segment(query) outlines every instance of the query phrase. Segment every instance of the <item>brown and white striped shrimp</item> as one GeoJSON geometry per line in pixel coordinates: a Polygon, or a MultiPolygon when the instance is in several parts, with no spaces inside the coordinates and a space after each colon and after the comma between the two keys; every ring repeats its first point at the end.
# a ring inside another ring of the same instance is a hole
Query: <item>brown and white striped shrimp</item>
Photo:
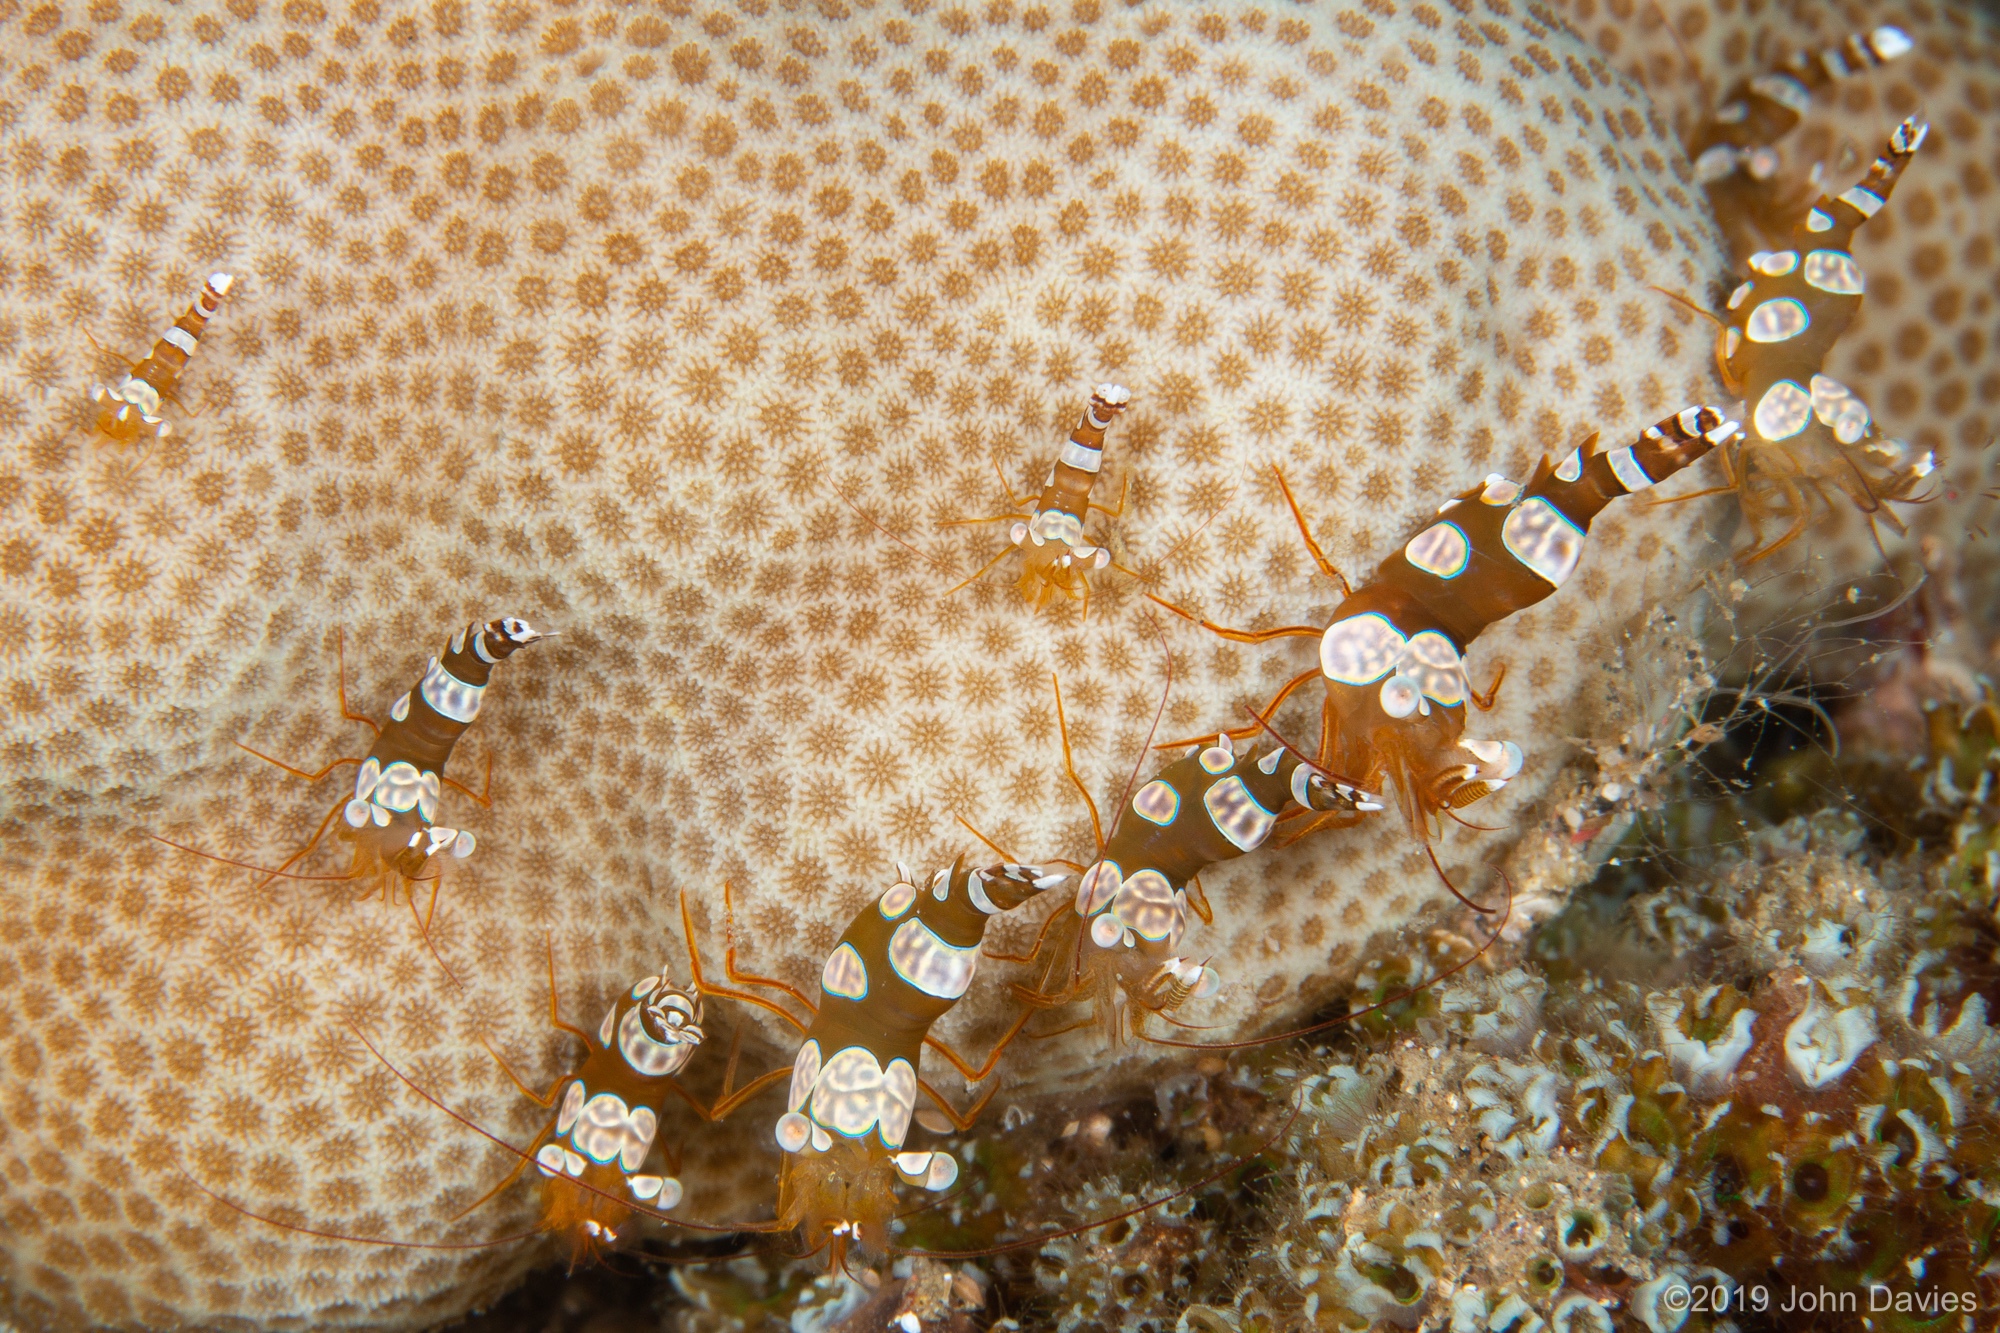
{"type": "Polygon", "coordinates": [[[1030,505],[1027,517],[1005,514],[983,519],[953,520],[943,527],[1008,522],[1009,548],[1004,548],[950,592],[973,582],[1017,548],[1022,555],[1022,570],[1017,585],[1023,598],[1037,611],[1058,594],[1068,599],[1088,598],[1087,574],[1107,568],[1112,554],[1104,545],[1085,541],[1083,526],[1091,508],[1116,518],[1123,512],[1122,495],[1118,509],[1106,509],[1088,499],[1102,467],[1103,442],[1110,423],[1130,404],[1130,391],[1110,382],[1095,387],[1074,430],[1062,448],[1038,497],[1009,497],[1011,502],[1030,505]]]}
{"type": "Polygon", "coordinates": [[[1058,685],[1057,706],[1066,772],[1090,811],[1098,858],[1082,872],[1071,908],[1053,916],[1036,943],[1031,1003],[1053,1006],[1088,997],[1111,1044],[1122,1040],[1129,1011],[1133,1035],[1141,1035],[1144,1014],[1171,1012],[1190,999],[1209,998],[1221,985],[1216,969],[1181,953],[1196,875],[1210,865],[1248,854],[1263,846],[1282,821],[1310,812],[1325,819],[1354,821],[1385,808],[1379,796],[1320,769],[1281,741],[1262,756],[1237,753],[1227,734],[1192,749],[1137,789],[1105,835],[1096,803],[1075,770],[1058,685]]]}
{"type": "MultiPolygon", "coordinates": [[[[1813,95],[1838,80],[1868,72],[1913,50],[1912,40],[1898,27],[1882,25],[1815,52],[1797,51],[1771,69],[1739,82],[1686,144],[1697,180],[1706,190],[1715,216],[1738,256],[1783,238],[1804,199],[1781,187],[1779,141],[1794,130],[1810,108],[1813,95]]],[[[1815,194],[1823,165],[1814,167],[1808,188],[1815,194]]]]}
{"type": "MultiPolygon", "coordinates": [[[[420,681],[391,706],[389,725],[378,728],[375,742],[364,758],[340,758],[309,774],[244,745],[245,751],[310,782],[348,764],[359,766],[351,795],[336,801],[305,844],[274,870],[245,866],[271,877],[343,880],[381,879],[385,893],[400,878],[406,885],[417,880],[440,852],[461,859],[471,854],[477,841],[470,831],[435,825],[446,780],[443,773],[456,743],[478,715],[493,668],[521,648],[551,635],[514,616],[462,628],[428,665],[420,681]],[[313,851],[337,816],[343,820],[339,833],[354,849],[347,873],[330,876],[293,875],[290,869],[313,851]]],[[[343,662],[340,696],[343,717],[374,727],[373,721],[346,708],[343,662]]],[[[240,864],[161,837],[169,845],[230,864],[240,864]]]]}
{"type": "Polygon", "coordinates": [[[165,330],[146,359],[128,365],[127,373],[114,385],[95,384],[91,397],[101,405],[95,429],[119,443],[131,443],[149,429],[157,437],[164,437],[172,431],[160,412],[163,401],[181,405],[176,395],[180,375],[192,357],[205,330],[235,280],[229,273],[210,274],[186,311],[165,330]]]}
{"type": "Polygon", "coordinates": [[[688,1095],[677,1080],[705,1038],[698,962],[694,984],[676,986],[665,967],[620,992],[593,1034],[569,1025],[559,1015],[552,949],[549,958],[550,1024],[584,1043],[584,1055],[543,1094],[527,1086],[499,1053],[488,1050],[523,1094],[553,1112],[528,1149],[520,1148],[461,1113],[413,1079],[358,1028],[355,1035],[390,1072],[426,1102],[514,1157],[517,1164],[503,1179],[450,1220],[455,1223],[482,1207],[532,1168],[542,1188],[541,1218],[532,1231],[469,1244],[388,1240],[316,1229],[252,1211],[194,1183],[234,1211],[278,1227],[328,1239],[401,1248],[458,1250],[484,1248],[553,1233],[569,1243],[571,1266],[594,1259],[618,1241],[629,1219],[639,1216],[697,1230],[730,1234],[771,1229],[769,1224],[749,1223],[719,1226],[668,1216],[682,1200],[682,1185],[669,1171],[648,1170],[670,1092],[712,1119],[784,1075],[779,1069],[710,1110],[688,1095]]]}
{"type": "Polygon", "coordinates": [[[465,1212],[496,1196],[532,1165],[543,1184],[542,1228],[570,1238],[573,1262],[617,1241],[620,1229],[637,1209],[654,1218],[673,1209],[682,1200],[682,1185],[670,1174],[646,1171],[668,1093],[680,1091],[675,1081],[704,1039],[703,1006],[698,985],[675,986],[665,967],[620,993],[593,1034],[564,1023],[558,1012],[551,955],[550,976],[550,1022],[585,1045],[581,1062],[558,1078],[546,1094],[537,1094],[501,1059],[501,1067],[524,1094],[554,1113],[511,1173],[465,1212]]]}
{"type": "Polygon", "coordinates": [[[1866,279],[1850,248],[1854,233],[1883,207],[1903,171],[1926,137],[1927,122],[1912,116],[1899,124],[1860,182],[1832,197],[1823,195],[1792,219],[1782,249],[1751,255],[1748,278],[1731,293],[1723,316],[1706,315],[1718,324],[1716,356],[1725,384],[1746,397],[1746,430],[1721,452],[1753,533],[1747,561],[1768,555],[1803,534],[1815,501],[1826,504],[1828,487],[1843,494],[1871,521],[1902,529],[1889,503],[1910,502],[1936,465],[1931,453],[1882,434],[1867,404],[1844,384],[1821,372],[1827,356],[1858,315],[1866,279]],[[1778,514],[1788,519],[1784,532],[1766,543],[1762,525],[1778,514]]]}
{"type": "Polygon", "coordinates": [[[1484,628],[1555,593],[1578,564],[1592,519],[1612,501],[1662,482],[1736,436],[1740,427],[1713,407],[1690,407],[1647,428],[1634,443],[1606,453],[1594,452],[1595,436],[1554,466],[1544,457],[1525,488],[1496,474],[1440,506],[1437,518],[1381,563],[1370,582],[1351,590],[1314,542],[1288,487],[1281,486],[1311,553],[1344,594],[1329,624],[1248,631],[1222,627],[1155,597],[1168,610],[1234,642],[1265,643],[1292,636],[1319,639],[1319,665],[1293,679],[1260,711],[1258,724],[1226,734],[1252,735],[1294,691],[1318,677],[1326,684],[1315,768],[1365,792],[1396,787],[1407,824],[1427,846],[1436,816],[1463,808],[1504,786],[1521,769],[1525,755],[1517,744],[1465,736],[1467,703],[1490,708],[1501,679],[1481,696],[1469,682],[1463,653],[1484,628]]]}
{"type": "MultiPolygon", "coordinates": [[[[1024,1013],[977,1070],[930,1035],[930,1028],[968,991],[977,969],[985,928],[990,919],[1062,883],[1068,876],[1010,862],[967,871],[962,861],[923,880],[899,864],[897,881],[855,915],[823,966],[817,1001],[785,982],[738,971],[732,943],[726,956],[729,978],[787,993],[812,1013],[805,1023],[779,1005],[748,993],[698,982],[704,993],[743,1000],[775,1012],[800,1030],[803,1039],[791,1067],[786,1110],[775,1123],[776,1140],[786,1154],[780,1173],[778,1226],[802,1229],[809,1247],[829,1246],[836,1265],[851,1245],[884,1252],[898,1180],[936,1192],[950,1188],[959,1175],[956,1160],[946,1151],[906,1151],[903,1147],[920,1090],[959,1128],[968,1128],[993,1090],[962,1115],[919,1075],[925,1045],[945,1055],[970,1084],[983,1080],[1030,1015],[1024,1013]]],[[[693,933],[683,900],[683,918],[693,952],[693,933]]]]}

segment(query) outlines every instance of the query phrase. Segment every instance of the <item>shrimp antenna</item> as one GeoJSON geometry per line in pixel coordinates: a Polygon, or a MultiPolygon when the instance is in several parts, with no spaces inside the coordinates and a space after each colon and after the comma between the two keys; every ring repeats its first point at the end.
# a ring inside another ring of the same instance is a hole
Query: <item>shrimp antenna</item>
{"type": "MultiPolygon", "coordinates": [[[[507,1153],[530,1165],[535,1161],[530,1154],[459,1112],[424,1088],[386,1057],[359,1027],[350,1021],[347,1026],[379,1062],[423,1100],[507,1153]]],[[[579,1178],[566,1178],[574,1187],[619,1204],[635,1212],[661,1222],[694,1230],[722,1234],[733,1234],[775,1231],[781,1229],[774,1223],[752,1223],[733,1225],[720,1225],[689,1220],[649,1207],[626,1195],[619,1195],[596,1187],[579,1178]]]]}
{"type": "Polygon", "coordinates": [[[1514,903],[1514,886],[1502,868],[1492,867],[1507,886],[1508,898],[1504,915],[1492,928],[1479,948],[1467,958],[1438,974],[1369,1005],[1323,1022],[1267,1036],[1226,1043],[1198,1043],[1148,1037],[1142,1038],[1155,1045],[1196,1050],[1241,1050],[1313,1034],[1360,1018],[1411,998],[1459,973],[1486,955],[1508,924],[1514,903]]]}
{"type": "Polygon", "coordinates": [[[1704,319],[1719,328],[1723,327],[1723,321],[1711,311],[1695,302],[1685,294],[1667,289],[1657,285],[1649,284],[1651,290],[1666,297],[1688,312],[1704,319]]]}
{"type": "Polygon", "coordinates": [[[360,1236],[283,1221],[252,1210],[209,1188],[185,1169],[177,1166],[180,1175],[191,1185],[217,1203],[242,1216],[287,1231],[329,1240],[405,1249],[456,1251],[477,1250],[530,1239],[545,1232],[547,1226],[538,1226],[530,1230],[479,1242],[419,1242],[360,1236]]]}
{"type": "Polygon", "coordinates": [[[935,1210],[960,1198],[970,1191],[972,1184],[968,1181],[949,1193],[932,1199],[908,1210],[894,1214],[896,1220],[903,1220],[935,1210]]]}
{"type": "Polygon", "coordinates": [[[1503,826],[1489,826],[1471,821],[1460,815],[1454,810],[1447,806],[1439,812],[1463,827],[1478,832],[1492,833],[1500,831],[1503,826]]]}
{"type": "Polygon", "coordinates": [[[826,476],[828,486],[842,502],[878,532],[918,557],[936,571],[949,572],[934,558],[891,531],[847,496],[833,479],[829,470],[826,476]]]}
{"type": "Polygon", "coordinates": [[[1458,901],[1468,908],[1482,915],[1490,915],[1500,909],[1478,905],[1467,898],[1451,881],[1439,862],[1432,844],[1428,839],[1423,839],[1423,845],[1427,856],[1438,878],[1458,901]]]}
{"type": "Polygon", "coordinates": [[[1177,1190],[1103,1218],[1069,1227],[1051,1230],[986,1249],[967,1251],[939,1251],[893,1248],[890,1253],[933,1259],[960,1259],[984,1257],[1011,1252],[1111,1225],[1184,1197],[1219,1181],[1275,1147],[1292,1128],[1303,1109],[1303,1092],[1293,1100],[1290,1113],[1273,1133],[1253,1150],[1177,1190]]]}
{"type": "Polygon", "coordinates": [[[271,870],[266,867],[212,853],[151,832],[146,835],[156,841],[210,861],[263,874],[269,879],[282,879],[313,882],[350,882],[359,877],[351,873],[335,875],[327,874],[305,874],[281,870],[271,870]]]}
{"type": "MultiPolygon", "coordinates": [[[[1241,487],[1240,480],[1215,508],[1193,529],[1178,539],[1164,552],[1153,558],[1161,564],[1167,563],[1183,548],[1199,537],[1231,504],[1241,487]]],[[[1120,566],[1113,566],[1142,584],[1155,584],[1159,581],[1120,566]]]]}

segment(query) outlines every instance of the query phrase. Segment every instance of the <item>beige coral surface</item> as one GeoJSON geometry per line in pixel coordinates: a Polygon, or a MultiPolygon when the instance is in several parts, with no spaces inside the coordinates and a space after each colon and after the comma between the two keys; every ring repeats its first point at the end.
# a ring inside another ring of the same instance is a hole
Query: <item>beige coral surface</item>
{"type": "MultiPolygon", "coordinates": [[[[1993,333],[2000,306],[2000,241],[1993,224],[2000,197],[2000,24],[1989,7],[1960,3],[1709,3],[1703,0],[1661,8],[1614,0],[1569,0],[1557,7],[1614,64],[1646,83],[1662,114],[1685,135],[1742,79],[1767,70],[1795,51],[1817,51],[1883,24],[1897,25],[1913,39],[1916,49],[1888,66],[1842,80],[1816,98],[1797,130],[1780,143],[1779,189],[1801,191],[1815,166],[1837,183],[1857,178],[1899,118],[1921,112],[1932,126],[1920,154],[1896,188],[1893,205],[1859,231],[1853,248],[1869,279],[1864,315],[1827,361],[1827,372],[1861,392],[1887,431],[1936,451],[1942,463],[1940,497],[1969,496],[1991,486],[1997,461],[1990,447],[2000,429],[2000,338],[1993,333]]],[[[1963,529],[1966,509],[1946,504],[1940,521],[1917,513],[1916,526],[1947,534],[1963,529]]]]}
{"type": "MultiPolygon", "coordinates": [[[[511,1161],[413,1093],[356,1033],[474,1124],[523,1144],[539,1121],[475,1038],[544,1083],[574,1049],[548,1030],[542,964],[552,943],[564,1017],[588,1022],[612,990],[661,963],[686,971],[677,907],[685,893],[716,971],[729,880],[745,964],[802,985],[894,858],[930,864],[976,845],[958,815],[1019,856],[1089,858],[1089,823],[1061,771],[1050,674],[1059,673],[1082,776],[1108,807],[1139,758],[1173,658],[1167,734],[1227,725],[1312,660],[1310,645],[1250,650],[1165,621],[1141,588],[1238,624],[1310,622],[1332,607],[1266,472],[1284,465],[1332,558],[1360,574],[1447,494],[1601,429],[1611,441],[1715,390],[1704,335],[1647,286],[1701,287],[1725,264],[1667,124],[1587,48],[1507,3],[1330,8],[1065,5],[636,7],[196,1],[173,8],[0,0],[0,576],[6,867],[0,887],[0,1200],[8,1291],[30,1317],[60,1323],[422,1326],[494,1293],[526,1255],[380,1248],[306,1236],[229,1212],[196,1186],[301,1226],[424,1242],[474,1242],[531,1226],[527,1188],[448,1225],[511,1161]],[[339,796],[235,750],[239,740],[308,769],[366,746],[335,708],[337,635],[355,707],[379,715],[456,625],[501,612],[562,631],[507,663],[452,772],[474,787],[491,761],[491,809],[449,793],[442,822],[474,828],[481,848],[447,879],[428,950],[409,911],[318,882],[275,883],[150,842],[152,831],[258,865],[281,861],[339,796]],[[1000,547],[1003,525],[945,528],[1037,483],[1095,379],[1135,391],[1109,442],[1100,531],[1145,584],[1107,572],[1089,606],[1028,615],[1002,562],[984,585],[944,594],[1000,547]],[[125,450],[87,437],[88,333],[136,357],[213,268],[239,275],[192,368],[170,438],[125,450]]],[[[1692,504],[1609,513],[1568,589],[1480,641],[1474,677],[1511,666],[1499,707],[1472,730],[1524,744],[1529,769],[1482,817],[1520,830],[1580,738],[1631,723],[1602,705],[1605,671],[1672,676],[1673,664],[1622,661],[1620,627],[1718,557],[1692,504]]],[[[1198,1022],[1276,1022],[1324,995],[1376,936],[1445,899],[1408,835],[1387,821],[1242,863],[1206,881],[1218,920],[1190,936],[1228,981],[1198,1022]]],[[[669,1122],[693,1217],[726,1214],[776,1165],[761,1102],[720,1130],[669,1122]]],[[[1084,1036],[1023,1046],[1003,1073],[1014,1088],[1111,1075],[1084,1036]]],[[[747,1032],[746,1073],[791,1037],[772,1015],[715,1003],[715,1045],[747,1032]]],[[[979,1049],[1008,1004],[997,965],[948,1025],[979,1049]]],[[[1458,832],[1443,853],[1462,872],[1506,845],[1458,832]]]]}

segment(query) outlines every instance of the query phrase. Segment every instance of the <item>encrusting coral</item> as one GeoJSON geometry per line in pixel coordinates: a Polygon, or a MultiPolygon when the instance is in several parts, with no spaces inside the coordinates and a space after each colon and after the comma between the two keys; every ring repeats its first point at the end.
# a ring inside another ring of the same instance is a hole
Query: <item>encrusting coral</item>
{"type": "MultiPolygon", "coordinates": [[[[545,1082],[573,1052],[548,1032],[540,972],[551,939],[563,1015],[587,1024],[632,976],[688,966],[675,906],[688,893],[713,969],[729,879],[745,961],[803,982],[893,858],[940,861],[972,845],[958,814],[1019,855],[1090,858],[1083,812],[1061,780],[1049,674],[1060,672],[1085,779],[1110,800],[1137,759],[1164,682],[1159,632],[1130,579],[1107,570],[1090,602],[1029,613],[1007,577],[938,599],[1005,540],[1001,527],[936,528],[1008,508],[1000,489],[1037,483],[1093,381],[1129,384],[1134,403],[1109,436],[1104,499],[1129,482],[1113,555],[1181,606],[1261,624],[1329,608],[1265,466],[1282,462],[1332,557],[1365,569],[1443,495],[1599,431],[1614,445],[1666,410],[1714,397],[1704,335],[1646,287],[1701,285],[1724,261],[1667,126],[1603,61],[1519,6],[1375,3],[1351,9],[1008,4],[711,8],[234,1],[173,8],[6,0],[0,98],[10,196],[0,248],[0,630],[8,771],[0,909],[6,1286],[21,1309],[48,1323],[429,1324],[493,1292],[529,1254],[382,1249],[295,1234],[230,1212],[197,1186],[293,1224],[421,1242],[512,1236],[530,1225],[525,1190],[446,1225],[514,1162],[401,1086],[355,1032],[471,1120],[523,1144],[539,1123],[475,1038],[545,1082]],[[453,762],[469,785],[491,761],[491,810],[444,796],[480,851],[453,869],[427,939],[406,911],[168,851],[146,832],[265,866],[295,850],[332,797],[230,747],[240,740],[306,768],[361,749],[334,709],[336,631],[345,631],[348,699],[379,713],[451,627],[505,611],[562,633],[506,673],[453,762]],[[237,277],[179,391],[199,413],[137,449],[89,437],[90,334],[129,356],[218,268],[237,277]]],[[[1445,897],[1408,835],[1386,823],[1216,875],[1200,940],[1228,981],[1203,1021],[1233,1026],[1302,1007],[1362,960],[1366,940],[1445,897]]],[[[1564,595],[1482,638],[1480,659],[1513,668],[1487,731],[1520,740],[1530,765],[1489,814],[1522,822],[1590,719],[1565,709],[1630,614],[1715,558],[1694,505],[1608,516],[1564,595]]],[[[1229,723],[1299,665],[1175,629],[1167,726],[1229,723]]],[[[766,1194],[776,1155],[754,1106],[742,1126],[686,1135],[684,1213],[710,1219],[766,1194]]],[[[1051,1084],[1103,1066],[1084,1036],[1024,1050],[1002,1076],[1051,1084]]],[[[998,1030],[1004,987],[970,995],[953,1040],[998,1030]]],[[[769,1017],[710,1006],[715,1031],[773,1032],[769,1017]]],[[[1452,840],[1448,869],[1498,844],[1452,840]]]]}
{"type": "Polygon", "coordinates": [[[1991,1249],[2000,1211],[1999,1033],[1990,1020],[1996,973],[1990,887],[1968,893],[1942,864],[1870,854],[1852,817],[1825,814],[1761,832],[1706,873],[1685,867],[1678,883],[1629,903],[1617,943],[1598,938],[1585,950],[1542,948],[1527,966],[1449,982],[1390,1032],[1306,1078],[1292,1182],[1234,1303],[1190,1309],[1183,1328],[1405,1327],[1695,1330],[1739,1327],[1715,1309],[1717,1289],[1778,1327],[1811,1327],[1822,1312],[1874,1310],[1874,1329],[1975,1327],[1969,1316],[2000,1298],[1991,1249]],[[1693,1311],[1672,1289],[1709,1287],[1693,1311]],[[1783,1309],[1800,1290],[1832,1303],[1783,1309]]]}
{"type": "MultiPolygon", "coordinates": [[[[1842,804],[1900,808],[1899,835],[1875,817],[1829,810],[1741,834],[1753,807],[1725,798],[1704,823],[1674,804],[1624,846],[1656,887],[1624,898],[1617,865],[1527,949],[1508,950],[1348,1026],[1336,1049],[1213,1056],[1158,1086],[1149,1106],[1115,1102],[1058,1132],[1015,1114],[952,1146],[967,1162],[968,1189],[945,1218],[911,1218],[910,1242],[987,1249],[1076,1218],[1120,1216],[1111,1228],[1041,1241],[970,1265],[1023,1327],[1182,1330],[1392,1329],[1789,1330],[1833,1327],[1980,1329],[1969,1303],[1992,1309],[2000,1184],[1994,1092],[2000,1085],[2000,941],[1987,853],[2000,812],[1991,773],[2000,763],[1991,711],[1941,708],[1897,764],[1856,768],[1842,804]],[[1219,1182],[1211,1166],[1246,1166],[1276,1135],[1290,1140],[1260,1181],[1219,1182]],[[1737,1320],[1714,1317],[1725,1294],[1737,1320]]],[[[1464,958],[1464,945],[1436,933],[1380,956],[1348,1003],[1359,1006],[1464,958]]],[[[755,1328],[750,1312],[818,1309],[817,1298],[725,1308],[708,1285],[682,1328],[755,1328]]],[[[1686,766],[1665,784],[1685,804],[1703,779],[1686,766]]]]}

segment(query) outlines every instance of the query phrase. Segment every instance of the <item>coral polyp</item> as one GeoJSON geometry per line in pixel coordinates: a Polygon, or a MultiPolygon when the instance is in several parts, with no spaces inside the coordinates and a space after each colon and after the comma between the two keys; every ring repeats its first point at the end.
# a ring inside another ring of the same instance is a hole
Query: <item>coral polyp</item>
{"type": "Polygon", "coordinates": [[[1657,945],[1658,980],[1586,972],[1557,992],[1524,968],[1442,986],[1435,1011],[1306,1077],[1291,1192],[1250,1271],[1260,1294],[1205,1311],[1200,1327],[1730,1328],[1720,1297],[1780,1328],[1811,1327],[1821,1311],[1877,1311],[1875,1328],[1968,1327],[1959,1317],[2000,1299],[1993,1238],[2000,1219],[2000,1050],[1981,992],[1939,961],[1964,920],[1990,910],[1916,862],[1879,863],[1861,853],[1853,824],[1829,816],[1773,830],[1704,873],[1629,908],[1624,929],[1657,945]],[[1828,1304],[1782,1309],[1798,1292],[1828,1304]]]}

